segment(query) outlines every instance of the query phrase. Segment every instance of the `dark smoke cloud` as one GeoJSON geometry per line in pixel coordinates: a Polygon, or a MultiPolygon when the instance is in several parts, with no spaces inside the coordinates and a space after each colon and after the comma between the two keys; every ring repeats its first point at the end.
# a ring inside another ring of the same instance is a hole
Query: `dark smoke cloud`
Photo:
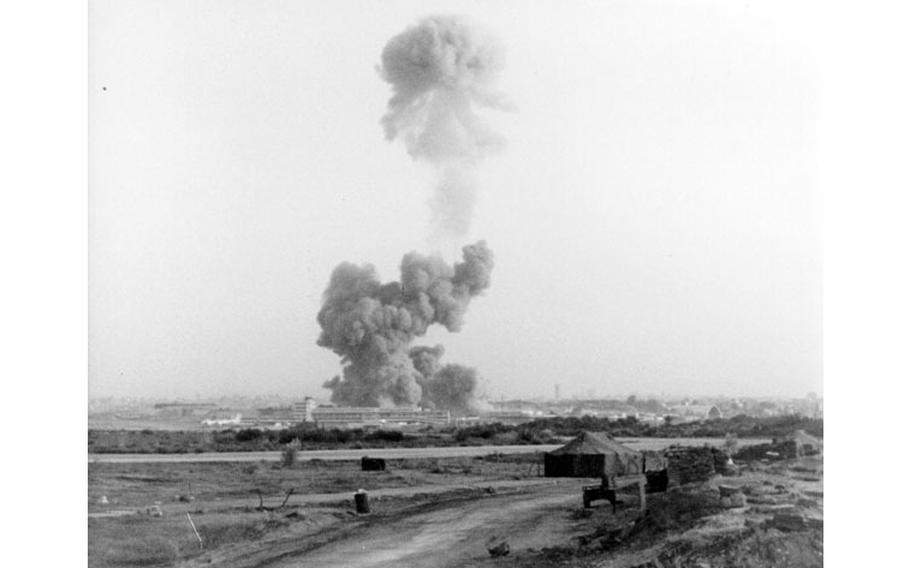
{"type": "Polygon", "coordinates": [[[382,121],[387,140],[401,139],[412,157],[432,164],[439,168],[440,180],[432,201],[434,222],[438,231],[449,236],[463,236],[469,228],[476,188],[473,170],[478,159],[505,146],[504,138],[492,130],[475,112],[475,108],[510,110],[511,106],[503,95],[495,91],[495,84],[504,64],[503,49],[494,37],[465,18],[457,16],[433,16],[424,19],[391,39],[383,50],[379,70],[381,77],[392,86],[393,93],[382,121]]]}
{"type": "Polygon", "coordinates": [[[440,360],[445,351],[442,345],[434,346],[418,346],[410,348],[409,355],[415,368],[421,375],[424,381],[433,377],[441,368],[440,360]]]}
{"type": "Polygon", "coordinates": [[[478,380],[476,371],[472,368],[456,364],[441,365],[441,359],[445,351],[442,345],[434,346],[416,346],[409,349],[409,355],[415,368],[420,374],[418,381],[422,389],[421,407],[449,410],[457,414],[467,414],[478,410],[480,405],[477,394],[478,380]]]}
{"type": "Polygon", "coordinates": [[[475,393],[478,385],[478,379],[475,369],[457,364],[447,364],[438,371],[426,384],[427,398],[433,402],[436,407],[452,411],[457,414],[467,414],[476,410],[478,406],[475,393]]]}
{"type": "Polygon", "coordinates": [[[343,262],[333,272],[317,319],[322,329],[317,343],[342,357],[343,376],[334,378],[323,385],[332,391],[332,400],[340,404],[362,406],[415,405],[424,398],[422,384],[436,379],[427,379],[423,372],[434,368],[421,362],[419,371],[409,353],[411,341],[425,334],[430,325],[439,324],[454,332],[460,331],[470,300],[489,286],[494,257],[484,241],[463,247],[463,261],[452,266],[437,257],[409,253],[401,260],[401,282],[380,283],[372,265],[359,266],[343,262]]]}

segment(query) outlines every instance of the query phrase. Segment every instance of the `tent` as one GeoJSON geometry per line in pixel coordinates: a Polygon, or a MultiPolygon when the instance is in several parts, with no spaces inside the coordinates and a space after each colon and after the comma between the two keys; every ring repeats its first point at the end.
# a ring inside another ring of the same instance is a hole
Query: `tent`
{"type": "Polygon", "coordinates": [[[803,430],[796,430],[776,442],[781,443],[791,443],[795,444],[795,450],[796,456],[808,456],[822,454],[823,441],[810,435],[803,430]]]}
{"type": "Polygon", "coordinates": [[[545,477],[587,477],[592,478],[643,474],[644,456],[640,453],[620,444],[607,435],[585,431],[564,446],[544,455],[545,477]]]}

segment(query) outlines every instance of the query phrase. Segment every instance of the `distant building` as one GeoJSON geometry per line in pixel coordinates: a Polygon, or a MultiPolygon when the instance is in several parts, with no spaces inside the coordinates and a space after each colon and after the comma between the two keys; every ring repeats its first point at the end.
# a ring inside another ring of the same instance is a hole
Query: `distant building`
{"type": "Polygon", "coordinates": [[[718,419],[723,417],[722,413],[717,405],[706,405],[689,404],[672,407],[670,413],[680,416],[683,421],[690,421],[710,419],[718,419]]]}
{"type": "Polygon", "coordinates": [[[273,418],[253,417],[243,417],[242,414],[237,414],[230,418],[209,418],[201,421],[202,426],[209,428],[229,429],[234,430],[246,429],[275,430],[286,428],[291,426],[291,421],[273,418]]]}
{"type": "Polygon", "coordinates": [[[498,411],[508,411],[526,413],[531,414],[536,413],[538,414],[550,405],[537,403],[532,401],[518,400],[501,400],[490,403],[491,408],[498,411]]]}
{"type": "Polygon", "coordinates": [[[203,416],[217,409],[217,405],[213,403],[193,403],[171,402],[169,403],[156,403],[154,406],[155,414],[162,417],[196,417],[203,416]]]}
{"type": "Polygon", "coordinates": [[[238,427],[241,428],[245,428],[265,430],[280,430],[292,426],[291,422],[278,420],[258,418],[248,418],[246,419],[242,419],[238,427]]]}
{"type": "Polygon", "coordinates": [[[445,425],[451,423],[451,414],[446,411],[434,411],[422,410],[416,407],[394,408],[359,407],[317,407],[312,409],[310,414],[314,422],[319,426],[332,427],[343,427],[372,426],[377,427],[388,424],[434,424],[445,425]]]}
{"type": "Polygon", "coordinates": [[[515,425],[526,423],[534,419],[534,416],[528,413],[512,411],[493,411],[485,412],[478,417],[480,422],[493,423],[497,422],[502,424],[515,425]]]}
{"type": "Polygon", "coordinates": [[[659,426],[665,423],[665,416],[649,413],[642,413],[637,416],[637,420],[642,423],[652,426],[659,426]]]}
{"type": "Polygon", "coordinates": [[[239,413],[229,418],[210,418],[202,420],[201,423],[203,426],[216,427],[239,426],[242,421],[242,414],[239,413]]]}

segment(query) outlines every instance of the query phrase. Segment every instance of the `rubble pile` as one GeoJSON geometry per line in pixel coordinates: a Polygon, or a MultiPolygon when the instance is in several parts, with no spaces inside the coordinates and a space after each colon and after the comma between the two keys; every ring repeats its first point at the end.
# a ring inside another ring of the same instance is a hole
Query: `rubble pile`
{"type": "Polygon", "coordinates": [[[719,486],[721,506],[725,508],[741,508],[746,506],[746,498],[744,493],[740,487],[720,485],[722,486],[719,486]]]}
{"type": "Polygon", "coordinates": [[[722,475],[731,473],[732,460],[726,451],[718,448],[711,448],[714,461],[715,472],[722,475]]]}
{"type": "Polygon", "coordinates": [[[753,461],[766,459],[771,460],[779,460],[792,459],[797,457],[797,444],[791,440],[778,443],[773,443],[759,444],[742,448],[735,454],[734,459],[741,461],[753,461]]]}
{"type": "Polygon", "coordinates": [[[718,473],[726,473],[730,457],[722,450],[717,448],[703,447],[691,447],[689,448],[671,448],[666,454],[668,465],[667,473],[671,485],[682,485],[694,482],[706,481],[718,473]]]}
{"type": "Polygon", "coordinates": [[[507,541],[502,541],[497,544],[492,546],[488,546],[487,549],[490,556],[495,558],[498,557],[507,556],[510,552],[510,546],[507,541]]]}

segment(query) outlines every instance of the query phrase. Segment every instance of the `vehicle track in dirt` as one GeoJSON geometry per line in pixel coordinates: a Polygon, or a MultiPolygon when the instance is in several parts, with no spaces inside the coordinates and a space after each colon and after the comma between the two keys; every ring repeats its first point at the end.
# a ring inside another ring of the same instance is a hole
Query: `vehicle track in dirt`
{"type": "Polygon", "coordinates": [[[427,511],[421,511],[393,521],[366,526],[362,530],[298,557],[270,566],[286,568],[321,567],[325,568],[440,567],[475,566],[490,558],[486,547],[505,540],[514,549],[562,544],[573,535],[573,524],[569,518],[572,509],[580,505],[580,485],[543,486],[518,494],[485,497],[427,511]]]}
{"type": "Polygon", "coordinates": [[[234,568],[304,568],[308,567],[331,568],[432,567],[451,568],[482,565],[492,561],[486,545],[507,541],[513,550],[544,547],[563,543],[575,536],[579,529],[570,517],[573,510],[581,506],[581,480],[560,483],[513,489],[507,492],[454,498],[416,505],[386,513],[379,511],[296,541],[265,542],[210,559],[213,564],[234,568]]]}

